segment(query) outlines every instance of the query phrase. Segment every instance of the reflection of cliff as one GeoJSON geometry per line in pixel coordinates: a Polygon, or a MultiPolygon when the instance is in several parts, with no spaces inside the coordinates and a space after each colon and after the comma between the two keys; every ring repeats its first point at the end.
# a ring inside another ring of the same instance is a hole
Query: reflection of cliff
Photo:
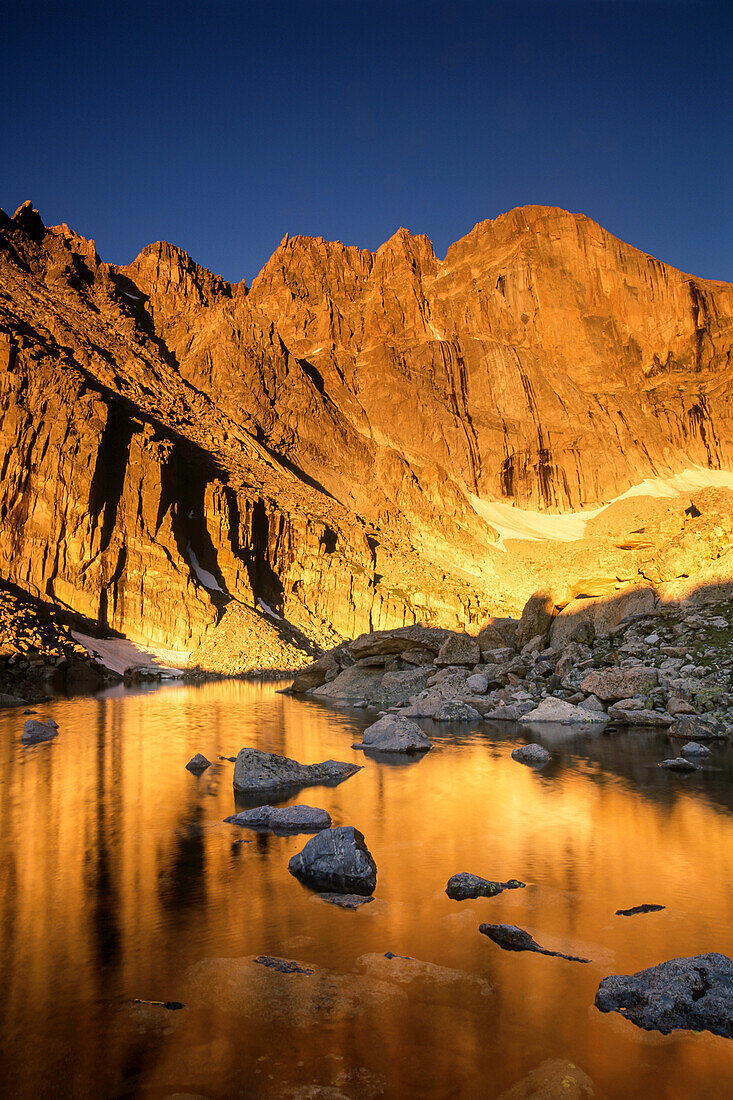
{"type": "Polygon", "coordinates": [[[125,269],[101,262],[93,245],[64,226],[47,229],[27,203],[10,219],[0,214],[0,410],[0,575],[32,592],[67,605],[137,639],[191,649],[210,635],[230,599],[253,608],[261,601],[318,641],[426,618],[465,627],[497,607],[497,571],[486,552],[496,535],[471,507],[468,494],[554,510],[607,499],[645,477],[689,465],[730,465],[733,440],[730,405],[733,288],[688,277],[617,241],[587,218],[532,206],[479,225],[438,261],[427,238],[400,231],[375,253],[308,238],[285,239],[249,290],[217,279],[172,245],[153,244],[125,269]]]}
{"type": "Polygon", "coordinates": [[[733,860],[729,749],[715,748],[717,764],[691,783],[655,769],[667,748],[663,735],[635,733],[582,739],[554,749],[551,771],[539,775],[511,761],[513,733],[494,727],[460,739],[451,731],[413,768],[384,770],[351,750],[357,724],[320,706],[275,695],[272,689],[233,682],[54,705],[61,732],[53,745],[23,751],[12,711],[0,713],[0,839],[0,914],[5,946],[0,962],[4,993],[0,1045],[14,1049],[0,1068],[3,1095],[47,1096],[49,1081],[68,1080],[70,1050],[77,1096],[131,1094],[169,1095],[182,1090],[218,1097],[237,1095],[263,1055],[281,1090],[283,1081],[330,1083],[331,1066],[367,1066],[388,1078],[384,1095],[411,1095],[421,1072],[430,1075],[436,1095],[449,1095],[468,1073],[467,1096],[505,1088],[543,1057],[565,1050],[595,1079],[599,1093],[611,1096],[654,1095],[672,1074],[677,1093],[725,1095],[714,1074],[730,1072],[725,1041],[677,1037],[675,1048],[649,1045],[590,1010],[599,979],[613,971],[630,972],[677,955],[729,948],[733,860]],[[364,833],[379,869],[376,902],[358,914],[344,913],[317,900],[288,874],[287,862],[305,838],[269,837],[263,842],[221,821],[234,810],[230,763],[217,762],[246,743],[308,762],[334,757],[367,765],[339,788],[315,789],[291,800],[325,807],[339,823],[355,823],[364,833]],[[281,955],[344,976],[362,1006],[360,1016],[339,1013],[325,995],[301,1028],[297,986],[278,1005],[276,1044],[267,999],[243,1015],[220,1009],[221,984],[193,990],[188,971],[211,959],[228,958],[227,1001],[248,999],[233,958],[263,954],[281,955]],[[358,958],[389,950],[466,972],[467,982],[426,982],[396,1001],[366,982],[358,958]],[[594,964],[586,969],[503,953],[482,940],[477,925],[489,919],[521,925],[561,950],[581,945],[594,964]],[[460,905],[444,896],[447,879],[460,870],[526,881],[526,890],[460,905]],[[129,998],[181,999],[189,1008],[174,1015],[133,1013],[129,998]],[[667,904],[668,911],[633,924],[612,916],[617,908],[643,902],[667,904]],[[199,781],[183,765],[199,749],[217,764],[199,781]],[[473,996],[471,981],[478,976],[494,988],[487,998],[473,996]],[[528,1007],[537,1042],[526,1043],[528,1007]]]}

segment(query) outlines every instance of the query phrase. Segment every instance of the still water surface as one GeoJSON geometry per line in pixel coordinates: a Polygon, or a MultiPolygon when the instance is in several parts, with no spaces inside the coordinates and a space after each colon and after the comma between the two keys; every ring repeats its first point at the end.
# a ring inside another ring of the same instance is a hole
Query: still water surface
{"type": "Polygon", "coordinates": [[[0,711],[0,1094],[15,1097],[166,1097],[179,1092],[208,1097],[496,1097],[549,1057],[578,1063],[606,1097],[720,1097],[733,1095],[733,1043],[707,1034],[642,1032],[616,1014],[602,1015],[592,1006],[599,981],[610,972],[632,972],[671,957],[715,950],[733,955],[733,757],[720,748],[705,773],[688,777],[658,771],[655,764],[669,754],[665,736],[657,733],[589,734],[551,745],[554,761],[539,774],[509,759],[521,733],[509,725],[432,726],[433,751],[410,763],[392,765],[368,760],[350,747],[375,714],[336,710],[276,694],[275,685],[225,682],[57,701],[38,710],[57,719],[62,733],[53,743],[24,749],[20,741],[23,718],[17,711],[0,711]],[[231,757],[245,744],[310,762],[332,758],[362,762],[365,769],[336,788],[310,788],[289,800],[326,808],[336,824],[352,824],[363,832],[379,869],[375,902],[353,912],[325,904],[288,874],[287,861],[308,839],[256,834],[222,823],[234,809],[231,757]],[[480,922],[519,924],[546,946],[593,959],[589,966],[532,954],[506,953],[477,932],[480,922]],[[528,888],[463,903],[449,901],[443,890],[457,871],[526,882],[528,888]],[[297,960],[316,976],[278,975],[252,962],[261,953],[297,960]],[[663,912],[623,919],[614,910],[646,902],[666,905],[663,912]],[[217,763],[199,779],[183,767],[197,750],[217,763]],[[180,1012],[133,1003],[135,998],[186,1003],[180,1012]],[[387,950],[435,965],[419,967],[383,959],[387,950]]]}

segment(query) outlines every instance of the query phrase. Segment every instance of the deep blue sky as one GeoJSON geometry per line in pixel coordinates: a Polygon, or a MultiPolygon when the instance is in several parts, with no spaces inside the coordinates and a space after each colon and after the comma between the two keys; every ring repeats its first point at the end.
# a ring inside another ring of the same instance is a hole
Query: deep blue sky
{"type": "Polygon", "coordinates": [[[311,234],[375,249],[400,226],[430,235],[439,255],[478,221],[526,203],[552,204],[585,213],[628,242],[694,274],[733,281],[733,4],[640,0],[564,3],[381,2],[155,2],[40,3],[0,0],[0,149],[0,205],[9,212],[30,197],[48,224],[64,221],[96,242],[102,258],[125,264],[152,240],[165,239],[184,247],[195,259],[230,279],[251,281],[286,232],[311,234]]]}

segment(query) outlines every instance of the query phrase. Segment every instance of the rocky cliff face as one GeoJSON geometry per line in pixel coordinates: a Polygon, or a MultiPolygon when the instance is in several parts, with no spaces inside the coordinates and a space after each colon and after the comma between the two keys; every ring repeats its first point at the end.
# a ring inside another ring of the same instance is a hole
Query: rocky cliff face
{"type": "Polygon", "coordinates": [[[151,245],[127,268],[101,262],[93,245],[64,226],[47,228],[28,203],[10,219],[0,212],[0,577],[133,637],[191,651],[216,635],[232,600],[277,624],[277,614],[319,643],[424,619],[462,628],[516,603],[501,587],[494,532],[472,507],[473,496],[558,511],[606,499],[646,477],[695,464],[730,466],[733,435],[731,392],[733,288],[686,276],[621,243],[584,217],[532,206],[479,225],[439,262],[428,239],[401,230],[375,253],[309,238],[286,238],[250,288],[218,279],[170,244],[151,245]]]}

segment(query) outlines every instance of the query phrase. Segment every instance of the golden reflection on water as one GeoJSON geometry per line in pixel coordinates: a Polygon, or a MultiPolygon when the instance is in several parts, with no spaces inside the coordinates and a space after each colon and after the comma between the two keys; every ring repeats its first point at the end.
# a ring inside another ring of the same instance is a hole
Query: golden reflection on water
{"type": "Polygon", "coordinates": [[[0,1089],[5,1096],[164,1096],[179,1091],[211,1096],[296,1096],[301,1085],[335,1086],[346,1096],[497,1096],[548,1057],[580,1064],[607,1097],[724,1096],[733,1089],[733,1044],[710,1035],[646,1033],[592,1006],[598,983],[609,972],[631,972],[671,957],[710,951],[732,954],[733,870],[730,751],[719,749],[709,773],[689,777],[659,773],[655,763],[668,754],[663,734],[593,735],[553,746],[554,762],[540,774],[510,760],[514,731],[494,725],[471,732],[432,728],[436,747],[422,759],[403,765],[376,763],[349,747],[370,718],[276,695],[273,686],[232,682],[62,701],[38,709],[56,718],[62,731],[53,743],[24,750],[20,743],[23,718],[17,711],[0,711],[0,901],[2,1006],[0,1089]],[[288,801],[323,806],[337,823],[362,829],[379,870],[375,902],[353,913],[325,904],[288,875],[287,861],[307,840],[255,834],[222,823],[234,806],[229,757],[248,744],[310,762],[331,757],[365,764],[363,770],[337,788],[309,788],[288,801]],[[477,932],[483,920],[524,926],[545,946],[591,958],[588,966],[535,955],[505,953],[477,932]],[[498,879],[521,878],[528,888],[473,902],[452,903],[443,892],[449,875],[464,870],[498,879]],[[394,981],[382,957],[387,950],[464,973],[425,972],[407,984],[394,981]],[[284,955],[316,970],[314,978],[273,975],[242,959],[261,954],[284,955]],[[646,901],[668,906],[660,913],[621,919],[614,911],[646,901]],[[198,750],[216,764],[198,780],[183,765],[198,750]],[[130,1004],[134,998],[184,1001],[182,1012],[130,1004]],[[494,987],[488,997],[475,977],[494,987]]]}

